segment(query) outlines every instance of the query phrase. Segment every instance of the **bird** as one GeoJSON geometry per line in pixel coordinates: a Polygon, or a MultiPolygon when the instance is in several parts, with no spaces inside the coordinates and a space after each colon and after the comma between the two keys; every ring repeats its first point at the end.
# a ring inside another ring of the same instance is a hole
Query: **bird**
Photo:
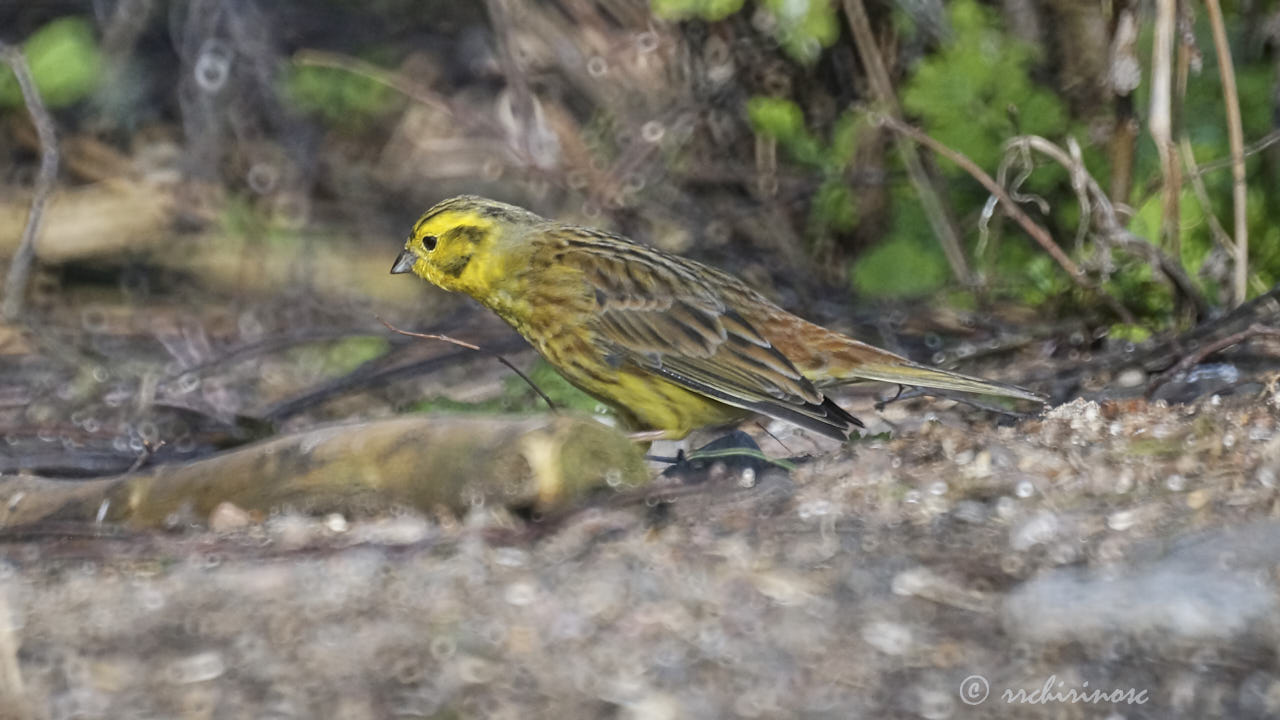
{"type": "Polygon", "coordinates": [[[427,210],[414,225],[391,269],[392,274],[412,273],[443,290],[466,294],[503,319],[569,382],[610,407],[637,439],[680,439],[697,429],[732,425],[757,414],[777,419],[843,441],[864,424],[826,394],[833,388],[863,380],[1044,402],[1044,396],[1020,387],[930,367],[805,320],[789,312],[732,275],[696,261],[656,249],[611,232],[549,220],[521,207],[469,194],[444,200],[427,210]]]}

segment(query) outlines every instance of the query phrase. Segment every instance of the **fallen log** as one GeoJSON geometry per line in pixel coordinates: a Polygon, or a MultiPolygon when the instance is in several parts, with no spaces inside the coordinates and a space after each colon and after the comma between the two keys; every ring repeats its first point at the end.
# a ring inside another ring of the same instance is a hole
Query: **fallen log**
{"type": "Polygon", "coordinates": [[[42,521],[107,522],[137,528],[161,528],[207,523],[211,512],[225,502],[260,517],[284,507],[306,512],[367,514],[405,506],[429,513],[444,507],[459,513],[480,503],[542,511],[563,507],[592,489],[637,487],[649,480],[641,448],[614,429],[587,418],[564,416],[522,418],[446,416],[411,416],[378,421],[323,427],[268,440],[187,464],[164,465],[107,478],[85,481],[52,480],[26,474],[0,479],[0,528],[19,527],[42,521]]]}

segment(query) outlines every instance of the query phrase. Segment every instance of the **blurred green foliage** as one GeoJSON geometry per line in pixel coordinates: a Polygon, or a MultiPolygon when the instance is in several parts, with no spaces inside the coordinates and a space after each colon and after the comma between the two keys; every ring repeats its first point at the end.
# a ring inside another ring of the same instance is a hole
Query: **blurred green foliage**
{"type": "Polygon", "coordinates": [[[837,118],[826,141],[821,140],[808,129],[803,112],[797,104],[787,99],[758,96],[749,99],[747,106],[748,117],[755,132],[775,139],[788,157],[820,175],[820,184],[813,199],[807,231],[811,241],[817,244],[825,243],[833,233],[850,231],[856,226],[858,219],[857,200],[844,175],[852,168],[860,136],[866,125],[862,116],[848,110],[837,118]]]}
{"type": "Polygon", "coordinates": [[[344,374],[353,370],[363,364],[383,356],[389,351],[390,346],[384,337],[351,337],[330,344],[328,348],[328,360],[331,366],[337,368],[344,374]]]}
{"type": "Polygon", "coordinates": [[[676,20],[697,17],[711,22],[723,20],[742,9],[745,0],[652,0],[652,11],[659,17],[676,20]]]}
{"type": "MultiPolygon", "coordinates": [[[[914,66],[901,89],[903,107],[910,117],[934,138],[965,155],[993,174],[1002,157],[1004,142],[1017,134],[1030,133],[1060,139],[1069,129],[1070,115],[1064,103],[1049,89],[1037,85],[1032,76],[1037,60],[1037,51],[1006,34],[996,13],[972,0],[958,0],[948,6],[950,31],[942,45],[914,66]]],[[[893,298],[927,295],[945,287],[952,278],[946,259],[922,211],[914,189],[902,178],[890,190],[894,211],[884,240],[854,260],[851,270],[852,285],[861,295],[893,298]]],[[[987,258],[978,258],[992,274],[1017,286],[1016,292],[1026,301],[1044,300],[1069,284],[1052,263],[1025,244],[1004,243],[987,258]]],[[[961,169],[943,161],[942,172],[950,179],[943,197],[960,213],[976,212],[988,198],[985,191],[961,169]]],[[[1050,195],[1065,177],[1064,171],[1045,168],[1029,178],[1023,191],[1050,195]]]]}
{"type": "Polygon", "coordinates": [[[285,98],[301,111],[316,115],[329,125],[347,129],[370,128],[370,120],[384,116],[399,106],[399,97],[393,90],[370,78],[342,69],[291,64],[283,77],[283,93],[285,98]]]}
{"type": "MultiPolygon", "coordinates": [[[[938,141],[961,152],[982,167],[992,172],[1002,158],[1004,142],[1017,134],[1035,134],[1058,139],[1068,131],[1070,112],[1054,92],[1033,82],[1031,74],[1038,56],[1036,50],[1005,33],[997,14],[973,0],[957,0],[949,5],[950,37],[939,50],[918,62],[902,90],[903,107],[938,141]]],[[[948,172],[958,177],[962,171],[950,167],[948,172]]]]}
{"type": "MultiPolygon", "coordinates": [[[[36,86],[45,104],[51,108],[62,108],[82,100],[94,90],[99,80],[102,67],[102,57],[91,24],[81,17],[64,17],[48,23],[32,34],[23,44],[22,48],[36,86]]],[[[0,107],[15,107],[24,104],[20,89],[11,70],[6,66],[0,66],[0,107]]]]}
{"type": "MultiPolygon", "coordinates": [[[[792,58],[805,63],[812,63],[818,59],[823,49],[832,45],[840,36],[840,20],[834,0],[761,0],[761,5],[774,19],[773,35],[792,58]]],[[[659,17],[675,20],[693,18],[700,18],[707,21],[720,21],[743,9],[744,0],[652,0],[652,11],[659,17]]]]}

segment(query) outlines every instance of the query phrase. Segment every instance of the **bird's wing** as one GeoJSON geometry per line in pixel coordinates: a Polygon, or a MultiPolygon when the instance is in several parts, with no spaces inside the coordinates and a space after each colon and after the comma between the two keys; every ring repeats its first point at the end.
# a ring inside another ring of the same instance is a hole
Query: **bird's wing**
{"type": "Polygon", "coordinates": [[[607,357],[636,365],[693,391],[725,403],[789,421],[833,437],[846,438],[849,426],[862,424],[821,393],[793,364],[743,317],[725,304],[709,277],[723,277],[686,259],[667,255],[611,235],[594,232],[587,234],[575,228],[562,236],[562,261],[577,266],[593,290],[598,310],[594,317],[593,333],[607,357]]]}

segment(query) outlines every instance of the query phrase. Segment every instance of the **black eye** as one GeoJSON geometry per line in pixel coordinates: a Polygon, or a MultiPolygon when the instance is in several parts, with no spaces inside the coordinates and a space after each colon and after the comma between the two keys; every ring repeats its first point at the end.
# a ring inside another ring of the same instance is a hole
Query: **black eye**
{"type": "Polygon", "coordinates": [[[435,236],[427,235],[422,238],[422,242],[425,248],[428,252],[434,250],[437,244],[438,238],[435,236]]]}

